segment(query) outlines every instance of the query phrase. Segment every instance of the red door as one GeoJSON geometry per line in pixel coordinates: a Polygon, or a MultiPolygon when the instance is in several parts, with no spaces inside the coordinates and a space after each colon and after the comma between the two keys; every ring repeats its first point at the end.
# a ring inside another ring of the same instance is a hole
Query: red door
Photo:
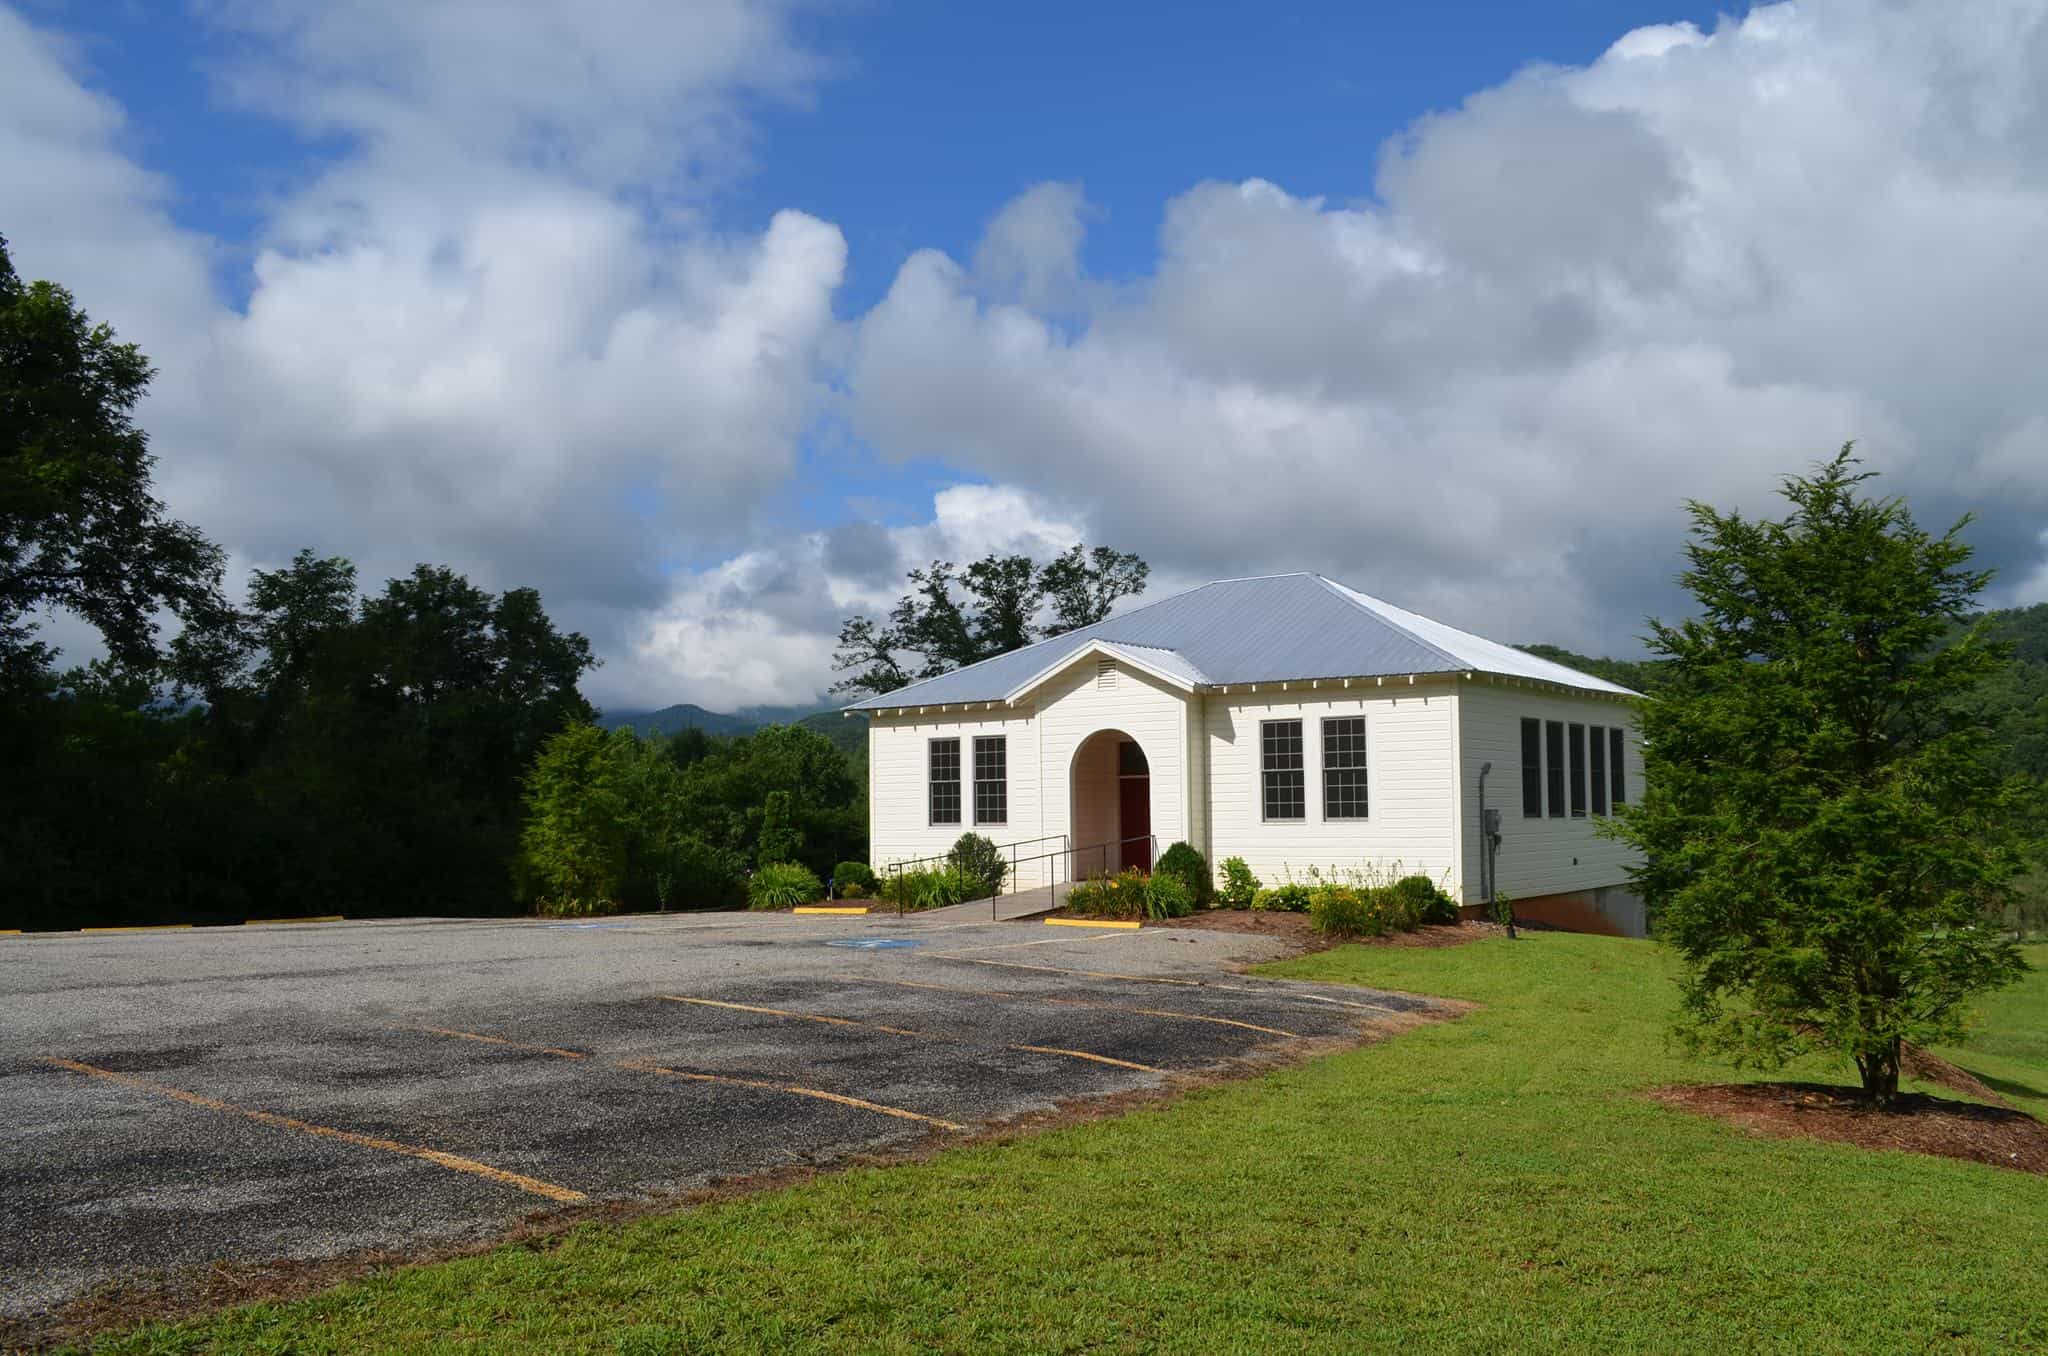
{"type": "Polygon", "coordinates": [[[1121,868],[1149,872],[1151,864],[1149,775],[1124,775],[1119,778],[1121,868]]]}

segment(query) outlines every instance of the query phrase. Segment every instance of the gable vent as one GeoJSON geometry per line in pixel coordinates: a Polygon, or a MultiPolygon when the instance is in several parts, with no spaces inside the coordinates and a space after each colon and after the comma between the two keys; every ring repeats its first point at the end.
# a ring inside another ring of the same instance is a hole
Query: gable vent
{"type": "Polygon", "coordinates": [[[1114,659],[1100,656],[1097,661],[1096,686],[1098,690],[1113,690],[1117,684],[1117,671],[1114,659]]]}

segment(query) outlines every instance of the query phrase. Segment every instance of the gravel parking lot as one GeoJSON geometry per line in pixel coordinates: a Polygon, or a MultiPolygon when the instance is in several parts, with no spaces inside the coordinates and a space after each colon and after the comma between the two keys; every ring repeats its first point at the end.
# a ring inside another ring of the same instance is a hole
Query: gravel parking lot
{"type": "Polygon", "coordinates": [[[1279,952],[1271,939],[1166,928],[1114,932],[942,919],[725,914],[640,917],[589,923],[417,920],[0,939],[0,1020],[11,1038],[0,1071],[0,1317],[25,1319],[108,1284],[214,1263],[329,1258],[375,1249],[405,1251],[498,1235],[543,1212],[599,1201],[648,1198],[793,1165],[818,1165],[985,1129],[1022,1115],[1272,1055],[1299,1040],[1346,1035],[1428,1005],[1412,997],[1245,978],[1232,968],[1279,952]]]}

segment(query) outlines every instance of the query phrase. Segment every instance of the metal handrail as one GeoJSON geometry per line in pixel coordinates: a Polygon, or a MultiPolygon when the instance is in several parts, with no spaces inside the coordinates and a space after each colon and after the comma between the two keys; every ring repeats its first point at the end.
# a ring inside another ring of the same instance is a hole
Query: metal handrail
{"type": "MultiPolygon", "coordinates": [[[[1155,863],[1158,855],[1156,834],[1146,833],[1074,848],[1065,846],[1055,851],[1018,857],[1013,852],[1005,878],[1005,885],[1015,885],[1018,865],[1058,858],[1066,863],[1065,882],[1071,885],[1076,878],[1075,867],[1085,853],[1103,852],[1103,872],[1108,870],[1108,848],[1120,849],[1126,844],[1143,841],[1151,844],[1150,859],[1155,863]]],[[[891,865],[891,878],[897,888],[893,889],[898,917],[906,911],[901,885],[902,867],[920,862],[947,860],[944,856],[908,860],[891,865]]],[[[1000,887],[989,896],[992,921],[996,921],[999,900],[1006,891],[1000,887]]],[[[1067,840],[1068,834],[1056,834],[1009,845],[1013,848],[1054,839],[1067,840]]],[[[1047,881],[1055,896],[1059,878],[1047,881]]]]}
{"type": "MultiPolygon", "coordinates": [[[[913,868],[926,863],[949,861],[951,856],[951,851],[931,856],[893,861],[885,869],[892,872],[898,872],[906,868],[913,868]]],[[[1064,833],[1057,833],[1011,843],[998,845],[999,850],[1010,850],[1038,843],[1059,840],[1065,841],[1069,836],[1064,833]]]]}

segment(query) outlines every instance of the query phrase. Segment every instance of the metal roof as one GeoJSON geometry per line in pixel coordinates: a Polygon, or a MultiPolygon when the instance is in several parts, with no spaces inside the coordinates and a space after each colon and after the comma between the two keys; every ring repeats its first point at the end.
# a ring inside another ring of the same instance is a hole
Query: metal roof
{"type": "Polygon", "coordinates": [[[1107,649],[1129,649],[1132,660],[1173,674],[1198,687],[1330,678],[1473,672],[1510,676],[1612,695],[1637,696],[1629,689],[1409,612],[1314,574],[1304,573],[1211,582],[1077,630],[849,705],[847,711],[1002,701],[1098,641],[1107,649]]]}

